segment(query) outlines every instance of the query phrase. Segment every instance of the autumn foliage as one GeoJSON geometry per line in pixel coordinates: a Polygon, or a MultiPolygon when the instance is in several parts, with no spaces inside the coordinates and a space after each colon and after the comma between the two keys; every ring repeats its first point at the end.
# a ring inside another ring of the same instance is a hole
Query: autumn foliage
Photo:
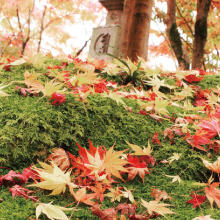
{"type": "MultiPolygon", "coordinates": [[[[92,214],[102,219],[148,219],[177,214],[173,205],[175,201],[174,195],[163,190],[163,185],[156,187],[152,183],[152,188],[147,189],[146,194],[136,197],[135,190],[136,183],[141,188],[148,184],[151,175],[161,176],[176,187],[180,186],[187,181],[185,176],[192,162],[187,161],[187,166],[179,169],[178,165],[188,155],[181,153],[181,145],[176,148],[177,152],[166,152],[165,143],[174,148],[177,140],[181,141],[189,154],[196,157],[195,163],[200,163],[200,169],[205,169],[208,175],[209,180],[196,183],[200,189],[188,189],[190,193],[184,196],[186,205],[195,209],[206,207],[220,208],[219,175],[220,170],[219,163],[220,112],[219,99],[220,92],[218,86],[213,89],[207,88],[201,88],[202,83],[209,77],[218,76],[213,73],[208,73],[204,71],[181,71],[174,73],[155,73],[151,74],[142,61],[134,63],[129,60],[124,61],[117,59],[110,63],[106,63],[102,61],[83,61],[70,57],[68,61],[53,65],[44,65],[45,71],[41,74],[27,70],[21,73],[22,79],[18,79],[5,83],[0,84],[0,92],[1,100],[9,100],[14,96],[18,98],[36,100],[36,105],[41,100],[56,111],[63,110],[67,105],[72,104],[70,97],[74,97],[75,103],[71,108],[76,107],[76,103],[82,104],[85,117],[89,117],[88,112],[91,97],[96,96],[114,103],[124,114],[146,118],[156,125],[163,124],[162,129],[150,131],[142,147],[138,143],[138,139],[132,143],[128,135],[123,141],[123,147],[118,148],[117,143],[112,146],[95,146],[92,140],[88,140],[88,148],[77,142],[71,142],[71,146],[52,148],[50,154],[46,148],[36,154],[48,154],[45,162],[38,161],[21,171],[7,170],[7,167],[1,168],[6,173],[0,176],[0,185],[4,188],[8,187],[13,197],[22,197],[36,203],[36,219],[45,214],[49,219],[68,219],[66,212],[74,214],[79,207],[87,206],[92,214]],[[38,194],[39,188],[52,196],[59,196],[64,199],[67,194],[71,197],[71,202],[64,207],[58,206],[53,202],[45,203],[38,194]],[[170,168],[178,166],[180,173],[172,172],[168,172],[170,168]],[[109,201],[113,205],[106,207],[102,205],[109,201]],[[173,106],[175,106],[175,111],[171,112],[173,106]],[[129,101],[136,105],[129,105],[129,101]]],[[[23,59],[2,60],[1,67],[5,74],[11,74],[14,69],[21,67],[25,68],[34,61],[23,59]]]]}

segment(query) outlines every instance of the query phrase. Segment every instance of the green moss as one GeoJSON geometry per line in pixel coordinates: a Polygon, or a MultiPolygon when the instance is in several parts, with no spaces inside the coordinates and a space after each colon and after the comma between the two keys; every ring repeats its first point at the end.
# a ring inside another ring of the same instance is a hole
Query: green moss
{"type": "Polygon", "coordinates": [[[198,83],[199,86],[203,89],[209,88],[207,89],[213,88],[217,88],[220,84],[220,75],[207,75],[205,76],[204,76],[203,80],[198,83]]]}
{"type": "MultiPolygon", "coordinates": [[[[164,129],[172,126],[172,121],[165,120],[161,121],[157,121],[150,117],[138,114],[139,106],[135,100],[123,99],[125,103],[133,109],[133,113],[129,112],[109,98],[105,98],[98,94],[90,95],[87,102],[83,104],[70,95],[67,95],[65,104],[58,106],[54,106],[50,104],[48,99],[32,96],[22,97],[18,92],[14,90],[14,84],[6,89],[12,96],[0,98],[0,166],[5,166],[17,170],[26,167],[38,159],[42,160],[50,153],[52,148],[57,147],[62,147],[73,154],[77,154],[78,149],[75,143],[77,142],[84,147],[88,147],[88,138],[92,141],[95,146],[100,145],[104,145],[108,148],[115,144],[115,150],[120,150],[128,148],[126,141],[142,146],[147,146],[148,142],[157,131],[161,144],[151,144],[153,151],[152,155],[156,158],[156,163],[154,167],[150,168],[150,174],[146,175],[144,184],[138,175],[132,182],[119,183],[129,189],[134,189],[133,193],[138,205],[138,212],[141,213],[144,209],[140,204],[141,198],[147,201],[152,200],[150,193],[152,187],[164,190],[173,197],[173,201],[165,201],[174,205],[170,208],[177,214],[172,216],[168,216],[167,219],[192,219],[197,216],[208,215],[215,219],[220,219],[220,211],[216,209],[211,210],[208,201],[201,205],[201,211],[199,208],[193,209],[191,204],[185,202],[190,199],[191,191],[201,189],[191,184],[196,181],[206,182],[211,174],[203,165],[201,159],[206,157],[206,154],[198,150],[192,150],[192,147],[181,137],[177,137],[171,142],[166,138],[164,138],[164,129]],[[170,164],[161,163],[161,161],[168,159],[173,153],[177,153],[181,154],[180,159],[170,164]],[[172,180],[164,175],[180,175],[181,179],[181,184],[171,182],[172,180]]],[[[12,197],[7,187],[0,187],[0,197],[3,201],[0,205],[0,219],[7,220],[35,218],[35,209],[36,205],[30,200],[26,200],[20,197],[12,197]]],[[[25,66],[13,67],[11,72],[6,72],[2,71],[0,74],[0,82],[5,83],[15,80],[23,80],[23,71],[38,72],[44,73],[47,71],[46,66],[41,68],[23,65],[25,66]]],[[[49,192],[38,191],[37,194],[41,202],[47,203],[51,201],[55,204],[61,206],[65,206],[73,202],[72,196],[67,191],[64,195],[54,196],[48,196],[49,192]]],[[[93,215],[89,207],[80,204],[77,211],[73,214],[72,219],[99,219],[93,215]]],[[[203,80],[198,84],[202,89],[216,87],[220,84],[220,77],[214,76],[205,76],[203,80]]],[[[182,109],[175,106],[168,106],[167,110],[171,116],[176,117],[184,113],[182,109]]],[[[118,203],[112,203],[106,198],[102,205],[102,209],[107,208],[116,207],[118,203]]],[[[52,61],[48,60],[47,65],[62,65],[61,61],[52,61]]],[[[0,168],[0,175],[6,174],[9,170],[0,168]]],[[[66,68],[74,73],[74,65],[70,65],[66,68]]],[[[173,80],[165,79],[171,86],[175,83],[173,80]]],[[[41,216],[40,219],[43,220],[47,218],[41,216]]],[[[126,198],[121,200],[126,203],[126,198]]]]}

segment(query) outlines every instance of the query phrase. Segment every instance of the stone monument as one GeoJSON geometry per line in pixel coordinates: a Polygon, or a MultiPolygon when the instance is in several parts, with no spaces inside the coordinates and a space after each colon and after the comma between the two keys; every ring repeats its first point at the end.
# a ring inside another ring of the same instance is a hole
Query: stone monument
{"type": "Polygon", "coordinates": [[[90,46],[89,54],[93,57],[98,59],[111,60],[112,58],[106,54],[111,54],[117,56],[119,55],[119,49],[121,30],[121,24],[123,12],[123,6],[124,0],[99,0],[102,5],[108,10],[108,12],[106,20],[106,24],[104,27],[100,27],[94,28],[90,46]]]}

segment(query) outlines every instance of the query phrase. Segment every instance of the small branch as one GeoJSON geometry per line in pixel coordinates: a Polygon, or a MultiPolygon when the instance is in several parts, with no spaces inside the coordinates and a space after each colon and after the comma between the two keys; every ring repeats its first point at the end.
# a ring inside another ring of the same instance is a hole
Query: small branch
{"type": "Polygon", "coordinates": [[[193,49],[193,48],[191,44],[181,36],[180,36],[183,41],[189,46],[192,51],[193,49]]]}
{"type": "Polygon", "coordinates": [[[47,6],[45,6],[44,9],[41,20],[40,34],[38,44],[38,45],[37,51],[39,54],[41,45],[42,37],[43,33],[46,28],[45,26],[44,28],[44,19],[46,14],[47,8],[47,6]]]}
{"type": "Polygon", "coordinates": [[[20,20],[19,11],[17,6],[16,10],[17,20],[19,28],[21,34],[22,40],[23,42],[23,35],[22,26],[20,20]]]}
{"type": "Polygon", "coordinates": [[[79,50],[78,51],[75,56],[75,58],[79,56],[83,51],[87,45],[90,40],[90,39],[86,41],[81,49],[79,50]]]}
{"type": "Polygon", "coordinates": [[[184,21],[189,30],[193,37],[194,37],[194,34],[192,29],[188,23],[185,18],[182,14],[178,6],[179,5],[176,5],[177,9],[178,12],[180,16],[184,21]]]}

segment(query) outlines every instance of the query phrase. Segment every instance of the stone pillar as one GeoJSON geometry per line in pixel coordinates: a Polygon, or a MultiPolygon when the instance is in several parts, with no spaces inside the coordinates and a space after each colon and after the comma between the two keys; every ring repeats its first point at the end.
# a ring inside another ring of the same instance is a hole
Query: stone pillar
{"type": "Polygon", "coordinates": [[[96,28],[93,30],[93,34],[91,42],[89,54],[93,57],[99,59],[111,60],[112,58],[106,54],[109,54],[107,53],[117,56],[119,56],[119,48],[121,32],[121,26],[123,11],[123,6],[124,0],[99,0],[99,1],[108,11],[107,17],[106,20],[106,24],[104,27],[100,27],[96,28]]]}
{"type": "Polygon", "coordinates": [[[123,8],[124,0],[99,0],[99,1],[108,11],[108,12],[106,20],[106,25],[121,25],[122,20],[123,8]]]}

